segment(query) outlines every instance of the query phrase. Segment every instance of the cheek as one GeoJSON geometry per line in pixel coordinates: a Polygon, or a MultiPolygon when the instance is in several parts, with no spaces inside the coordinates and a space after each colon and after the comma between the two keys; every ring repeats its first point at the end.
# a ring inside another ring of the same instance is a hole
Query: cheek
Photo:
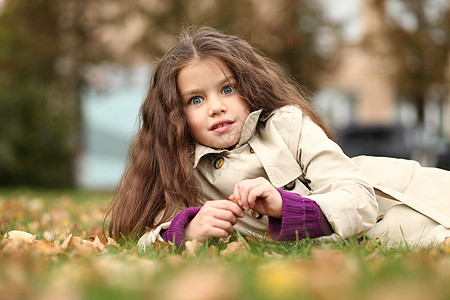
{"type": "Polygon", "coordinates": [[[187,118],[187,124],[190,134],[195,137],[198,133],[199,132],[200,124],[199,118],[195,118],[196,117],[192,118],[187,118]]]}
{"type": "Polygon", "coordinates": [[[244,120],[245,121],[248,116],[251,112],[250,108],[247,104],[247,103],[244,102],[242,106],[241,113],[242,116],[244,120]]]}

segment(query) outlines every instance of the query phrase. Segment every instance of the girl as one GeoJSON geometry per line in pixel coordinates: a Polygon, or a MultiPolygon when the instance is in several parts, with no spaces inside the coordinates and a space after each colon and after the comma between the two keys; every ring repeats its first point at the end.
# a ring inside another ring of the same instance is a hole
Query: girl
{"type": "Polygon", "coordinates": [[[137,245],[144,249],[157,240],[165,240],[182,246],[186,240],[228,237],[235,229],[244,235],[264,236],[267,230],[274,240],[294,240],[309,237],[330,241],[361,235],[382,239],[392,246],[403,242],[427,245],[442,241],[450,234],[450,218],[449,191],[446,185],[450,180],[450,173],[442,170],[422,168],[413,161],[368,157],[348,158],[334,141],[330,132],[297,86],[278,66],[241,39],[209,29],[203,29],[192,35],[186,35],[164,56],[155,70],[147,96],[141,108],[141,126],[132,143],[128,166],[122,178],[116,195],[106,213],[110,218],[109,233],[116,239],[122,236],[141,237],[137,245]]]}

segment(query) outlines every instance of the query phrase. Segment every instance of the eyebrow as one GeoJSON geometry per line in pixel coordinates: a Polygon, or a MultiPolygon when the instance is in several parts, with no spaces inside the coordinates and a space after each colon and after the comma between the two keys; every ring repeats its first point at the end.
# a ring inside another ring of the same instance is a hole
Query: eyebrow
{"type": "MultiPolygon", "coordinates": [[[[222,80],[218,82],[217,81],[217,86],[220,86],[228,82],[230,83],[234,80],[235,81],[237,81],[236,77],[232,75],[233,76],[227,76],[222,80]]],[[[199,89],[191,89],[193,90],[189,90],[181,94],[182,99],[183,98],[190,95],[194,95],[199,93],[199,89]]]]}

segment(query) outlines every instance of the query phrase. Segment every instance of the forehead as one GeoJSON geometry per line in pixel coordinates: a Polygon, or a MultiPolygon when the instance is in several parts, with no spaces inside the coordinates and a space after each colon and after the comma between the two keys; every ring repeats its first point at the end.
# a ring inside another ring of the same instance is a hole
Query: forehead
{"type": "Polygon", "coordinates": [[[198,75],[202,74],[206,76],[218,76],[223,77],[221,76],[229,77],[233,75],[232,71],[222,59],[216,58],[207,58],[203,59],[195,59],[190,62],[182,68],[178,74],[178,79],[187,73],[198,75]]]}
{"type": "Polygon", "coordinates": [[[177,79],[177,89],[179,94],[182,98],[189,97],[195,94],[207,91],[212,88],[216,88],[224,83],[224,81],[230,81],[235,76],[231,70],[222,60],[215,58],[207,58],[202,60],[198,59],[192,61],[182,68],[178,74],[177,79]]]}

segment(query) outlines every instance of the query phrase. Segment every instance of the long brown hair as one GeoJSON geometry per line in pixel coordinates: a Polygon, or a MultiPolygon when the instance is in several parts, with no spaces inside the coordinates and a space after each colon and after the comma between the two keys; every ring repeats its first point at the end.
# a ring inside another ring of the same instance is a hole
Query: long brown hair
{"type": "Polygon", "coordinates": [[[128,165],[122,177],[116,194],[105,215],[105,221],[110,215],[109,234],[114,238],[119,239],[122,235],[136,237],[144,231],[145,227],[154,228],[168,220],[178,211],[184,208],[199,205],[200,193],[193,175],[191,162],[189,158],[189,145],[192,141],[182,107],[182,102],[178,93],[176,84],[179,71],[193,60],[202,60],[208,58],[221,59],[235,74],[237,81],[237,89],[252,111],[260,109],[268,111],[287,105],[297,105],[332,138],[331,134],[319,116],[312,108],[300,87],[275,63],[266,57],[244,40],[232,35],[227,35],[210,28],[203,28],[192,33],[186,30],[177,44],[165,54],[156,68],[150,84],[148,93],[140,109],[141,125],[130,148],[128,165]]]}

